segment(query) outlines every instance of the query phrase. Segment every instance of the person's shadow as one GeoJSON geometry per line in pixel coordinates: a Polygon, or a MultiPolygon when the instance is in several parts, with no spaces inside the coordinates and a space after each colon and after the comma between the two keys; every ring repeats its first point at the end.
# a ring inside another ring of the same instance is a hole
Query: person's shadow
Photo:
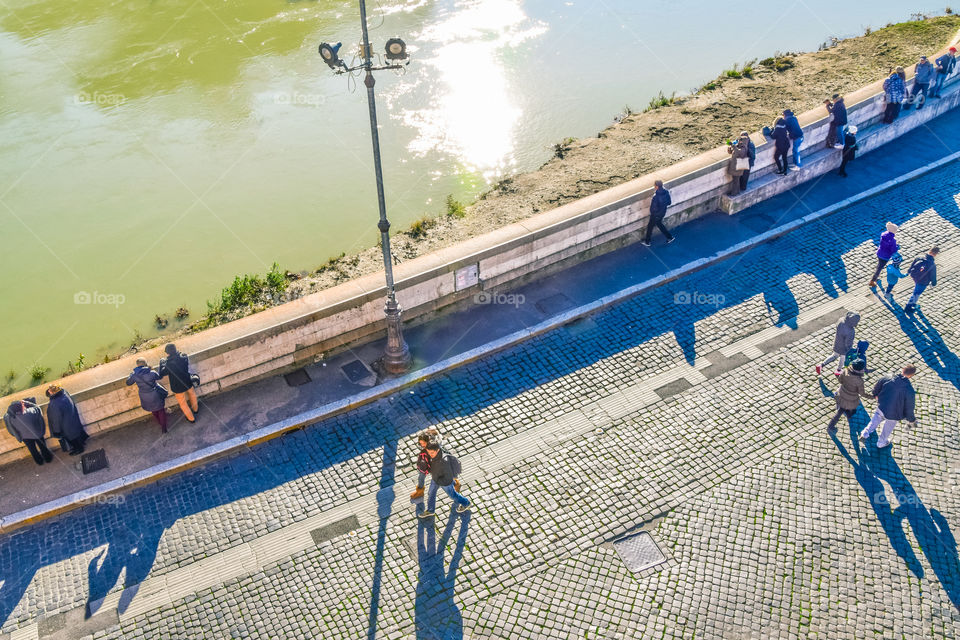
{"type": "Polygon", "coordinates": [[[861,406],[850,422],[850,436],[856,461],[835,435],[830,435],[839,451],[850,464],[894,550],[904,561],[911,572],[918,578],[924,577],[924,570],[903,527],[904,519],[909,523],[920,548],[955,608],[960,609],[960,564],[956,541],[945,518],[938,510],[926,508],[890,453],[890,448],[869,450],[858,442],[858,434],[869,418],[861,406]],[[894,500],[890,500],[881,479],[890,485],[894,500]],[[898,506],[892,508],[894,501],[898,506]]]}
{"type": "Polygon", "coordinates": [[[952,384],[960,391],[960,359],[948,347],[940,334],[932,325],[919,308],[914,313],[909,315],[902,313],[896,314],[898,320],[904,333],[910,338],[926,365],[942,379],[952,384]]]}
{"type": "Polygon", "coordinates": [[[124,588],[118,606],[118,612],[122,614],[132,601],[137,592],[139,584],[146,579],[154,563],[162,530],[154,527],[140,527],[138,522],[131,522],[126,529],[117,530],[106,550],[99,553],[88,563],[88,576],[89,592],[85,615],[88,619],[97,613],[103,599],[118,581],[121,572],[124,572],[124,588]]]}
{"type": "MultiPolygon", "coordinates": [[[[417,640],[463,640],[462,615],[454,600],[456,573],[462,557],[471,518],[470,511],[461,516],[453,507],[446,526],[438,542],[433,519],[422,519],[418,521],[417,543],[419,572],[415,603],[415,623],[417,640]],[[446,547],[458,518],[461,522],[456,544],[447,570],[444,565],[446,547]]],[[[417,509],[418,514],[422,512],[423,506],[419,505],[417,509]]]]}

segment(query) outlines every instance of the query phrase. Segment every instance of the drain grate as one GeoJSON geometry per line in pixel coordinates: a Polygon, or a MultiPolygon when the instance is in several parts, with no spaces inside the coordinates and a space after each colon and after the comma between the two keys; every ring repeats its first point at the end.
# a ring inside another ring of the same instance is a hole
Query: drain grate
{"type": "Polygon", "coordinates": [[[104,449],[100,449],[89,453],[84,454],[81,459],[82,471],[84,475],[107,468],[108,464],[104,449]]]}
{"type": "Polygon", "coordinates": [[[305,369],[299,369],[284,375],[284,378],[288,386],[294,387],[303,385],[310,382],[311,378],[305,369]]]}
{"type": "Polygon", "coordinates": [[[629,570],[634,574],[666,562],[666,558],[651,535],[647,532],[643,532],[614,542],[613,546],[629,570]]]}
{"type": "Polygon", "coordinates": [[[317,529],[311,531],[311,536],[315,544],[317,545],[355,530],[361,526],[355,514],[343,519],[317,529]]]}
{"type": "Polygon", "coordinates": [[[371,379],[375,382],[375,375],[371,369],[359,359],[355,359],[340,367],[341,371],[351,383],[363,385],[371,379]]]}

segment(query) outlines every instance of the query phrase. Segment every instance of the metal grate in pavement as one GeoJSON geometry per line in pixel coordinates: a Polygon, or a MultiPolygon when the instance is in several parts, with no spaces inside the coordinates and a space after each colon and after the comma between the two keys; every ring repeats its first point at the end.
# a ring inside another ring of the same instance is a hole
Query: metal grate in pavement
{"type": "Polygon", "coordinates": [[[360,359],[355,359],[340,367],[341,371],[351,383],[370,386],[376,382],[376,374],[364,363],[360,359]]]}
{"type": "Polygon", "coordinates": [[[288,386],[294,387],[303,385],[311,381],[311,378],[305,369],[299,369],[284,375],[284,378],[288,386]]]}
{"type": "Polygon", "coordinates": [[[100,449],[89,453],[83,454],[81,461],[82,471],[84,475],[107,468],[108,464],[104,449],[100,449]]]}
{"type": "Polygon", "coordinates": [[[350,516],[320,528],[311,531],[310,533],[314,543],[318,545],[322,543],[350,532],[359,528],[360,524],[356,516],[352,515],[350,516]]]}
{"type": "Polygon", "coordinates": [[[629,570],[634,574],[666,562],[666,558],[651,535],[647,532],[640,533],[612,543],[615,549],[629,570]]]}

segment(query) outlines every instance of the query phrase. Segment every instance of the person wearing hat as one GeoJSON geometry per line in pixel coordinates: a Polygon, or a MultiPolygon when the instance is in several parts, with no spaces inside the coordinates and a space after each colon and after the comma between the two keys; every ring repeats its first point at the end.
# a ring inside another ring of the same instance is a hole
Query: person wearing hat
{"type": "Polygon", "coordinates": [[[754,165],[756,156],[756,149],[754,143],[750,140],[749,133],[742,130],[736,142],[728,142],[728,151],[731,155],[728,165],[728,171],[733,178],[729,195],[735,196],[746,189],[750,171],[754,165]]]}
{"type": "Polygon", "coordinates": [[[904,73],[902,67],[898,67],[890,73],[888,78],[883,81],[884,99],[886,104],[883,119],[884,123],[889,124],[896,120],[899,115],[906,90],[905,88],[904,73]]]}
{"type": "Polygon", "coordinates": [[[858,132],[856,125],[852,125],[846,127],[843,139],[843,144],[841,152],[841,163],[837,174],[843,177],[847,177],[846,167],[849,162],[855,159],[858,145],[856,136],[858,132]]]}
{"type": "Polygon", "coordinates": [[[918,110],[922,108],[924,104],[931,82],[935,79],[936,71],[933,65],[928,61],[927,56],[923,55],[919,60],[915,67],[915,71],[914,82],[909,96],[904,105],[903,109],[908,109],[916,102],[918,110]]]}
{"type": "Polygon", "coordinates": [[[36,464],[40,465],[53,461],[54,457],[45,444],[46,423],[34,397],[30,397],[11,403],[4,417],[5,426],[11,435],[26,446],[36,464]]]}
{"type": "Polygon", "coordinates": [[[46,394],[48,398],[47,415],[51,436],[61,439],[61,445],[71,455],[77,455],[83,453],[88,435],[85,430],[75,403],[67,391],[55,384],[47,387],[46,394]]]}
{"type": "Polygon", "coordinates": [[[160,376],[150,368],[145,360],[141,358],[136,360],[136,367],[126,381],[127,386],[137,385],[139,398],[142,409],[152,414],[160,426],[162,433],[167,433],[167,418],[165,406],[165,400],[169,393],[159,382],[160,376]]]}
{"type": "Polygon", "coordinates": [[[169,343],[164,347],[167,357],[159,361],[158,374],[160,378],[168,376],[171,390],[174,394],[183,413],[188,422],[195,423],[195,415],[199,410],[198,400],[192,384],[188,356],[184,353],[178,351],[173,343],[169,343]]]}
{"type": "Polygon", "coordinates": [[[856,359],[840,373],[838,380],[840,385],[835,394],[836,412],[830,421],[827,428],[828,432],[835,433],[837,424],[841,416],[846,416],[849,422],[854,413],[861,404],[860,398],[869,399],[873,397],[865,392],[864,371],[867,363],[862,359],[856,359]]]}
{"type": "Polygon", "coordinates": [[[803,142],[804,132],[795,114],[789,108],[781,112],[792,144],[791,151],[794,165],[798,169],[802,166],[800,158],[800,148],[803,142]]]}
{"type": "Polygon", "coordinates": [[[825,105],[828,112],[832,117],[826,143],[827,148],[842,148],[844,144],[845,131],[848,119],[843,97],[839,93],[834,93],[831,99],[825,100],[825,105]]]}
{"type": "Polygon", "coordinates": [[[898,225],[892,222],[886,222],[886,232],[881,234],[879,246],[876,255],[878,260],[878,264],[869,284],[871,288],[875,287],[881,272],[886,264],[899,249],[899,245],[896,240],[895,235],[898,230],[898,225]]]}
{"type": "Polygon", "coordinates": [[[954,70],[956,63],[956,53],[957,49],[954,47],[950,47],[947,53],[946,53],[935,60],[936,74],[936,79],[933,86],[930,91],[929,96],[935,98],[940,98],[942,87],[946,79],[954,70]]]}

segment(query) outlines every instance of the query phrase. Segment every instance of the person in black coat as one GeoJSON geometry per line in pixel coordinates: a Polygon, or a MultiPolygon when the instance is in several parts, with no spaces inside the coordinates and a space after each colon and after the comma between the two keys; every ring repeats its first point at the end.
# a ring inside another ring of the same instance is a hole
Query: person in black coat
{"type": "Polygon", "coordinates": [[[52,385],[45,391],[49,400],[47,408],[47,417],[51,436],[61,439],[61,444],[66,443],[65,448],[71,456],[83,453],[88,436],[84,429],[77,407],[69,393],[57,385],[52,385]]]}
{"type": "Polygon", "coordinates": [[[666,227],[663,222],[667,209],[672,203],[669,192],[665,189],[661,180],[656,180],[654,184],[655,186],[655,191],[652,197],[650,207],[650,214],[646,231],[644,238],[641,242],[646,246],[650,246],[654,227],[659,228],[666,238],[668,243],[672,242],[675,238],[666,227]]]}
{"type": "Polygon", "coordinates": [[[777,165],[777,174],[784,175],[788,174],[788,162],[787,158],[791,145],[791,140],[786,125],[785,119],[781,117],[777,119],[770,133],[770,138],[772,138],[775,144],[774,153],[774,159],[777,165]]]}
{"type": "Polygon", "coordinates": [[[189,360],[186,354],[178,351],[173,343],[169,343],[164,347],[168,357],[160,360],[158,370],[159,377],[168,376],[171,390],[174,394],[181,409],[187,421],[191,423],[195,423],[195,416],[199,411],[199,407],[196,393],[193,387],[191,375],[189,371],[189,360]]]}
{"type": "Polygon", "coordinates": [[[858,129],[854,124],[847,128],[844,138],[844,145],[842,151],[842,160],[837,174],[843,177],[848,177],[845,170],[847,163],[855,158],[858,147],[856,136],[858,129]]]}
{"type": "Polygon", "coordinates": [[[25,445],[37,465],[51,462],[54,457],[45,444],[46,425],[41,410],[32,396],[21,401],[12,402],[3,418],[9,434],[25,445]]]}

